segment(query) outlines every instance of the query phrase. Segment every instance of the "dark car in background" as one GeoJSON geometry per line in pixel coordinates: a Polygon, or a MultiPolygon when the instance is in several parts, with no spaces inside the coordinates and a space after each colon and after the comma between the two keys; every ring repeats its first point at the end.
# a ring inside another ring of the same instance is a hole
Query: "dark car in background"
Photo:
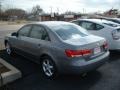
{"type": "Polygon", "coordinates": [[[85,73],[86,72],[96,69],[105,63],[108,59],[109,53],[106,41],[105,39],[100,37],[89,34],[86,30],[72,23],[55,21],[48,21],[46,22],[41,22],[28,24],[19,29],[18,31],[11,34],[5,37],[5,45],[7,54],[11,55],[14,53],[16,53],[28,58],[35,62],[40,63],[41,67],[43,72],[46,77],[51,78],[55,77],[58,73],[77,74],[85,73]]]}

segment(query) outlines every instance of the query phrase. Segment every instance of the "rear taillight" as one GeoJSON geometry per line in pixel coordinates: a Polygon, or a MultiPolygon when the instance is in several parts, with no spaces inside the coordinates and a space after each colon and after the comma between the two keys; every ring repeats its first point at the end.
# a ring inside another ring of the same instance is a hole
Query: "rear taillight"
{"type": "Polygon", "coordinates": [[[104,49],[108,49],[108,43],[105,41],[103,45],[104,49]]]}
{"type": "Polygon", "coordinates": [[[77,57],[89,55],[93,52],[92,51],[88,49],[84,50],[65,50],[66,55],[69,57],[77,57]]]}
{"type": "Polygon", "coordinates": [[[119,37],[118,32],[117,30],[113,30],[112,32],[112,36],[114,40],[116,40],[120,39],[120,35],[119,37]]]}

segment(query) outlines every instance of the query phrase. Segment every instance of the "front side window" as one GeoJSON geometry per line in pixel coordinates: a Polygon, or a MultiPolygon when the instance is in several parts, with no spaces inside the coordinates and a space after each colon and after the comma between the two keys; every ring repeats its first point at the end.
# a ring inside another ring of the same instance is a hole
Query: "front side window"
{"type": "Polygon", "coordinates": [[[28,36],[29,32],[31,28],[31,26],[29,25],[27,26],[25,26],[18,31],[18,35],[21,36],[28,36]]]}
{"type": "Polygon", "coordinates": [[[32,38],[33,38],[45,40],[49,40],[49,37],[46,31],[43,27],[36,25],[34,26],[33,27],[31,31],[30,36],[32,38]]]}

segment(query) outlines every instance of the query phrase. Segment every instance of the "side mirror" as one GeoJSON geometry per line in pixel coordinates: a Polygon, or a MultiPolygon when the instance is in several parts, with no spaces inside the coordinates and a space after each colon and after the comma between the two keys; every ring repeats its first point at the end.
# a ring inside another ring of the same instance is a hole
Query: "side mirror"
{"type": "Polygon", "coordinates": [[[12,36],[16,36],[17,38],[18,34],[15,32],[14,32],[10,35],[12,36]]]}

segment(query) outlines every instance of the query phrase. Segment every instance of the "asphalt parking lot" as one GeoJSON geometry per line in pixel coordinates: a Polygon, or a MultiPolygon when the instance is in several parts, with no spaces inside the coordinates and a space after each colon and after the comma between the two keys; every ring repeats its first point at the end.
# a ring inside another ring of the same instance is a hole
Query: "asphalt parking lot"
{"type": "MultiPolygon", "coordinates": [[[[120,90],[120,52],[114,51],[112,51],[110,55],[110,59],[108,63],[105,64],[96,71],[88,73],[85,77],[81,77],[80,75],[63,75],[55,80],[48,80],[43,78],[40,70],[40,66],[38,64],[34,63],[31,61],[21,56],[17,55],[16,55],[13,57],[8,56],[5,52],[5,50],[0,50],[0,58],[4,59],[5,60],[17,68],[21,71],[23,76],[21,79],[17,80],[14,82],[7,85],[8,90],[49,90],[47,89],[52,90],[120,90]]],[[[6,31],[0,30],[0,36],[5,36],[5,34],[9,33],[15,31],[15,28],[13,31],[11,30],[6,30],[6,31]],[[5,33],[1,33],[4,32],[5,31],[5,33]]],[[[2,38],[1,40],[3,40],[2,38]]]]}
{"type": "Polygon", "coordinates": [[[3,50],[1,51],[0,52],[0,57],[2,58],[17,68],[22,71],[23,77],[21,79],[17,80],[16,81],[12,83],[7,86],[9,90],[49,90],[62,90],[66,89],[73,90],[73,89],[78,90],[113,90],[120,90],[120,57],[118,52],[112,52],[110,59],[110,61],[106,64],[104,65],[96,71],[90,73],[89,72],[87,76],[83,77],[82,77],[79,75],[64,75],[60,77],[55,80],[48,80],[43,78],[40,70],[40,66],[37,64],[30,61],[25,58],[18,55],[11,57],[6,54],[4,50],[3,50]]]}

